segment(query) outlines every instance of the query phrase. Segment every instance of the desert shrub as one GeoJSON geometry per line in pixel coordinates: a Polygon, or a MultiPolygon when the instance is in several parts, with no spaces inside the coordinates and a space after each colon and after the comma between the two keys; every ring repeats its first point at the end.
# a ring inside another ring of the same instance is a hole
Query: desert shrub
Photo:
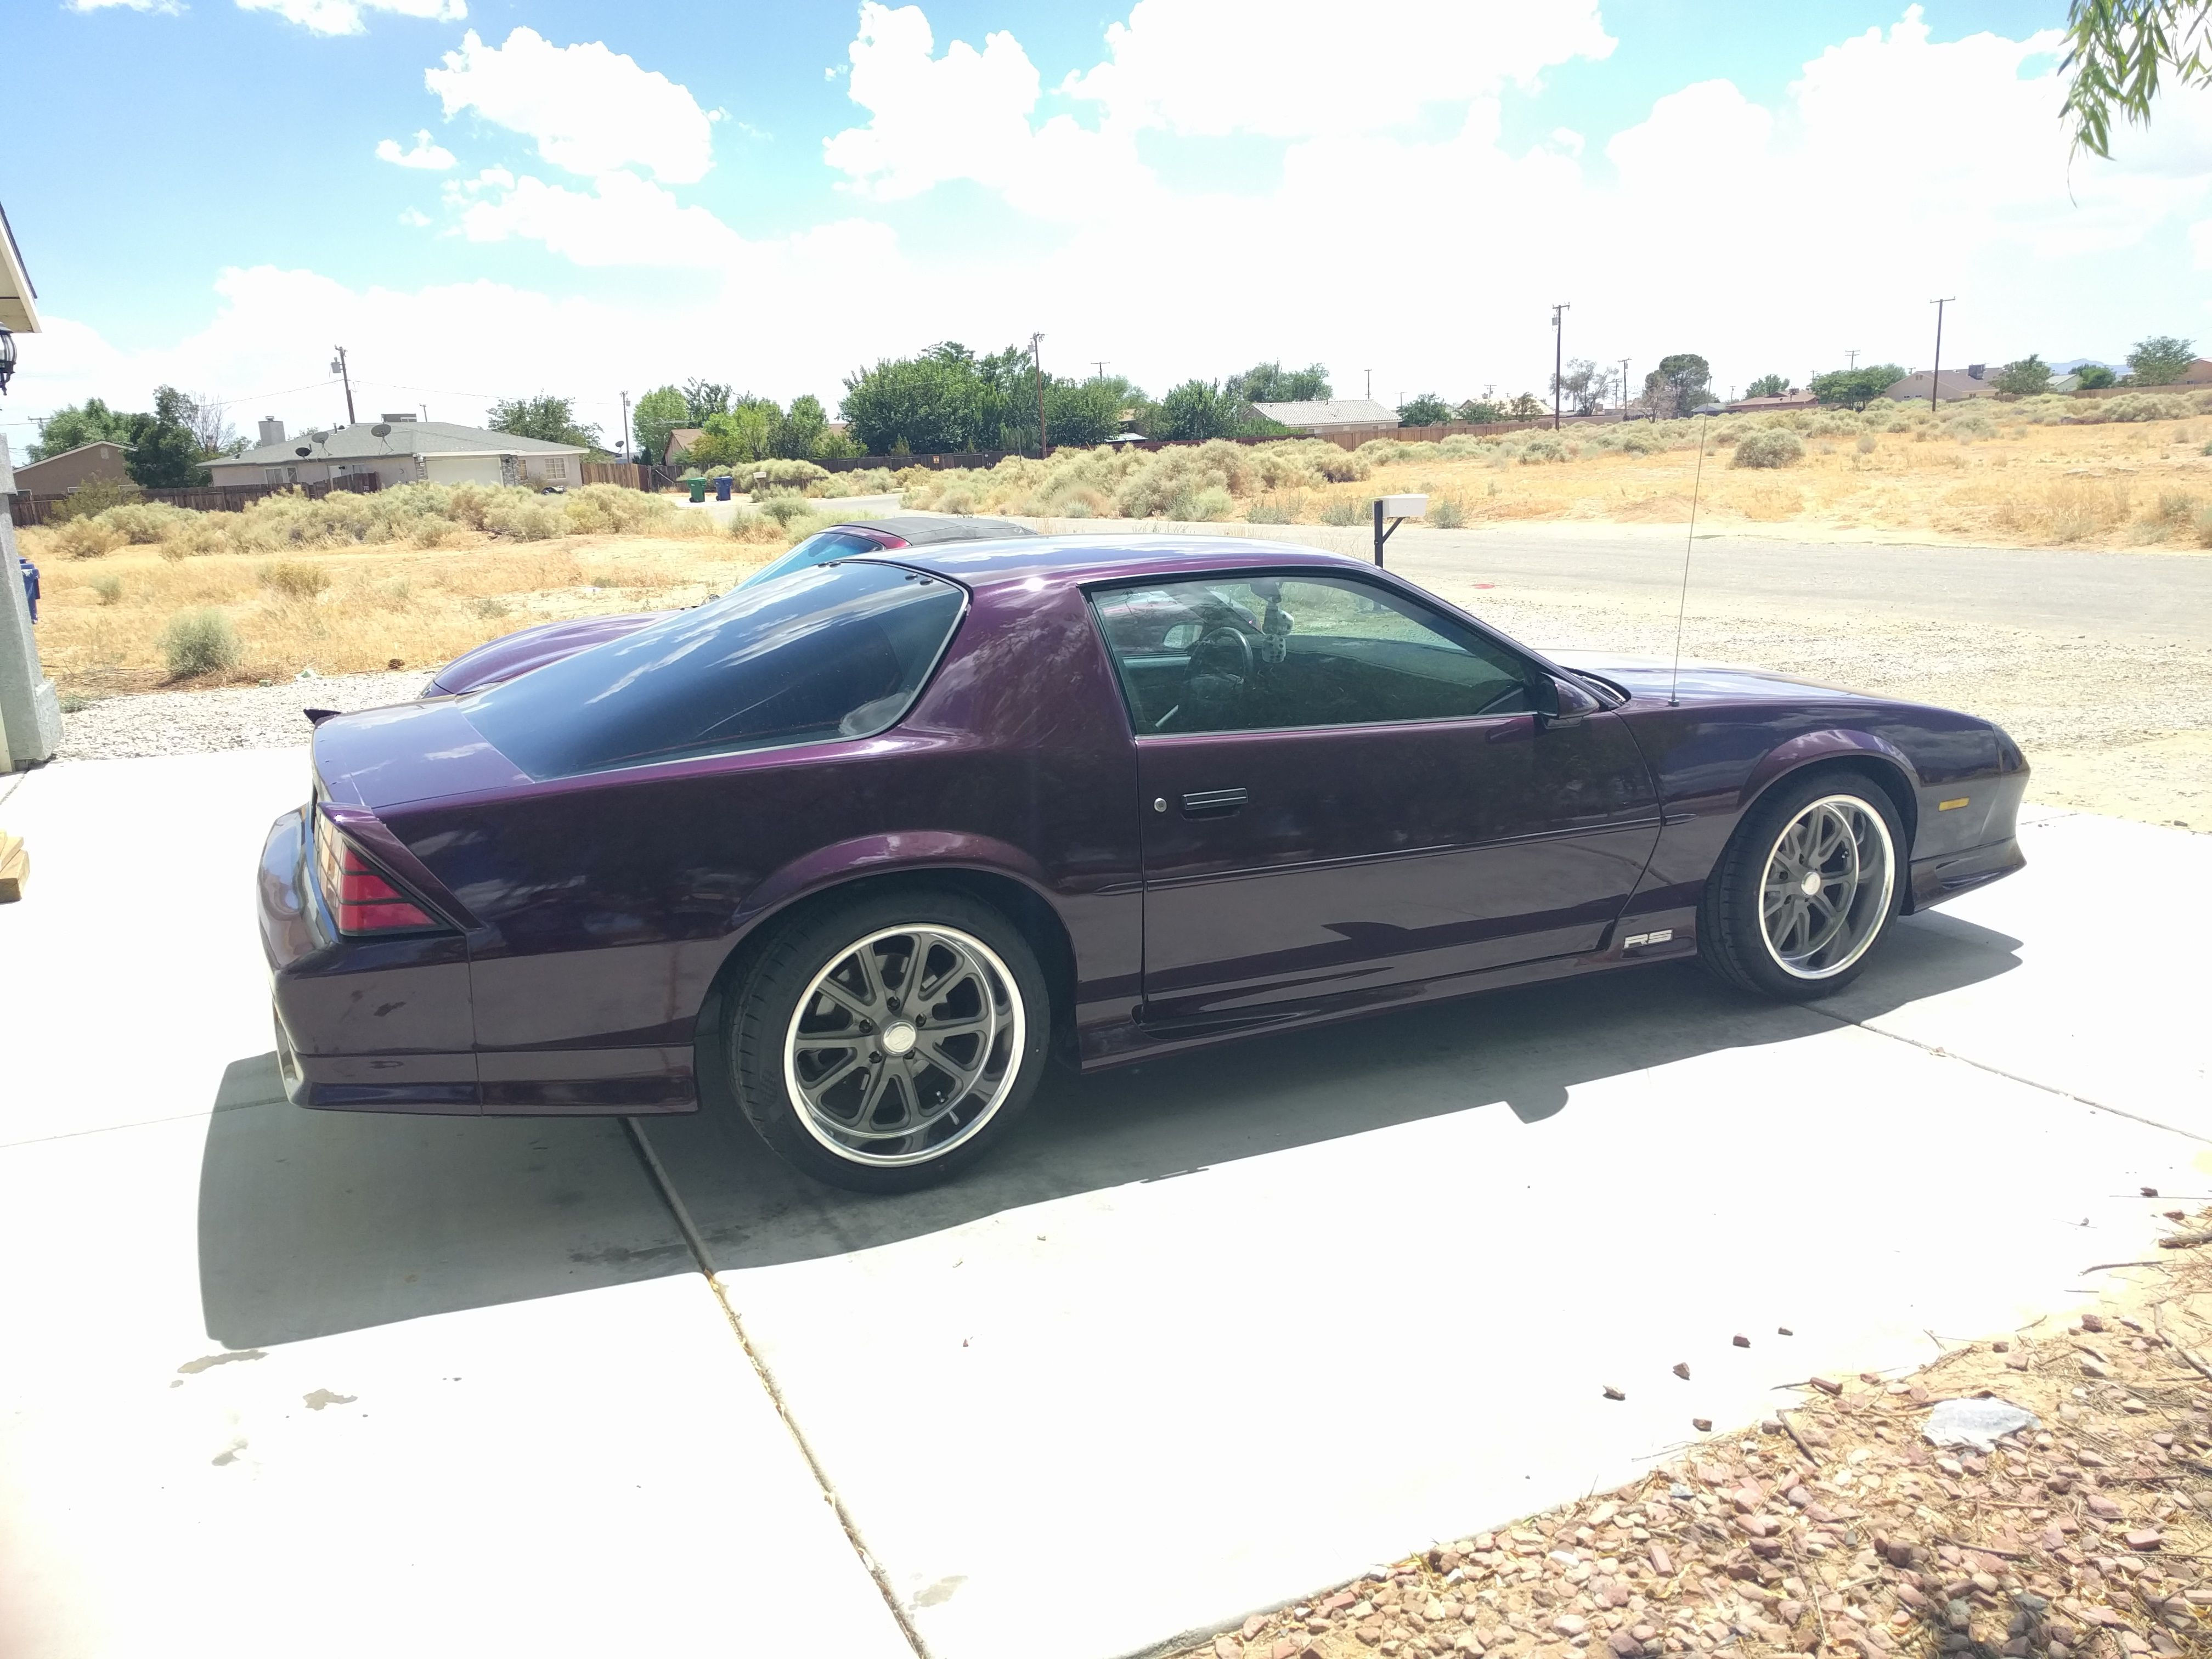
{"type": "Polygon", "coordinates": [[[893,473],[888,469],[874,468],[827,474],[819,488],[810,492],[823,499],[837,499],[853,496],[888,493],[897,487],[893,473]]]}
{"type": "Polygon", "coordinates": [[[1796,432],[1779,426],[1745,434],[1737,445],[1730,465],[1740,468],[1771,469],[1790,466],[1804,458],[1805,446],[1796,432]]]}
{"type": "Polygon", "coordinates": [[[1230,517],[1234,509],[1234,499],[1227,489],[1218,485],[1210,485],[1198,491],[1189,498],[1185,516],[1191,520],[1208,522],[1220,521],[1230,517]]]}
{"type": "Polygon", "coordinates": [[[1844,436],[1859,434],[1866,431],[1867,422],[1857,413],[1846,410],[1819,410],[1804,418],[1802,429],[1805,434],[1814,436],[1844,436]]]}
{"type": "Polygon", "coordinates": [[[441,545],[462,527],[453,521],[441,515],[430,514],[416,520],[410,530],[408,538],[411,544],[420,548],[434,548],[441,545]]]}
{"type": "Polygon", "coordinates": [[[102,605],[112,605],[119,601],[123,586],[120,577],[112,574],[103,573],[91,577],[88,585],[95,594],[102,605]]]}
{"type": "Polygon", "coordinates": [[[2180,524],[2192,520],[2197,509],[2195,498],[2185,491],[2165,490],[2160,493],[2155,514],[2158,520],[2171,524],[2180,524]]]}
{"type": "Polygon", "coordinates": [[[1969,406],[1948,416],[1943,422],[1942,430],[1946,434],[1963,441],[1995,437],[1998,429],[1996,422],[1987,410],[1969,406]]]}
{"type": "Polygon", "coordinates": [[[218,609],[204,608],[181,612],[171,618],[159,641],[171,677],[180,678],[234,669],[243,659],[243,647],[228,617],[218,609]]]}
{"type": "Polygon", "coordinates": [[[963,486],[955,485],[941,492],[938,498],[938,510],[947,514],[964,515],[975,514],[978,502],[973,491],[963,486]]]}
{"type": "Polygon", "coordinates": [[[1351,497],[1337,496],[1330,499],[1324,503],[1320,514],[1322,522],[1329,526],[1347,526],[1359,524],[1370,515],[1364,504],[1351,497]]]}
{"type": "Polygon", "coordinates": [[[1553,435],[1547,434],[1528,442],[1519,450],[1518,459],[1521,465],[1532,465],[1565,462],[1571,459],[1573,447],[1553,435]]]}
{"type": "Polygon", "coordinates": [[[569,526],[566,514],[557,498],[544,497],[518,488],[485,500],[477,510],[480,527],[489,533],[520,541],[546,540],[563,534],[569,526]]]}
{"type": "Polygon", "coordinates": [[[2212,548],[2212,506],[2198,510],[2194,521],[2194,528],[2197,543],[2200,547],[2212,548]]]}
{"type": "Polygon", "coordinates": [[[559,498],[561,512],[571,531],[579,533],[629,533],[668,519],[675,511],[674,505],[664,497],[612,484],[599,483],[583,486],[559,498]]]}
{"type": "MultiPolygon", "coordinates": [[[[800,519],[811,516],[805,500],[798,495],[779,495],[757,503],[759,516],[774,520],[780,527],[788,530],[800,519]]],[[[972,507],[947,507],[944,510],[950,512],[972,511],[972,507]]]]}
{"type": "Polygon", "coordinates": [[[95,517],[65,520],[52,528],[49,544],[55,554],[73,560],[103,556],[125,543],[124,533],[95,517]]]}
{"type": "Polygon", "coordinates": [[[1426,515],[1426,522],[1436,528],[1460,528],[1465,522],[1464,507],[1456,497],[1445,496],[1436,499],[1429,507],[1426,515]]]}
{"type": "Polygon", "coordinates": [[[97,515],[99,521],[120,532],[125,542],[136,545],[156,544],[185,530],[202,518],[200,514],[167,503],[139,501],[109,507],[97,515]]]}
{"type": "Polygon", "coordinates": [[[1302,514],[1304,500],[1303,494],[1294,492],[1285,495],[1267,495],[1254,499],[1244,515],[1248,522],[1267,524],[1287,524],[1297,522],[1302,514]]]}
{"type": "Polygon", "coordinates": [[[2185,418],[2197,411],[2196,402],[2187,396],[2179,394],[2131,393],[2108,399],[2094,400],[2089,409],[2075,417],[2086,423],[2124,423],[2185,418]]]}
{"type": "Polygon", "coordinates": [[[258,568],[256,580],[283,598],[308,601],[328,589],[331,582],[327,572],[314,565],[302,562],[281,560],[258,568]]]}
{"type": "Polygon", "coordinates": [[[1875,453],[1878,447],[1877,441],[1871,433],[1863,433],[1858,438],[1855,447],[1857,453],[1863,455],[1875,453]]]}
{"type": "Polygon", "coordinates": [[[141,502],[144,499],[139,487],[128,480],[94,478],[70,492],[64,500],[50,509],[46,523],[56,526],[76,520],[96,516],[120,505],[141,502]]]}

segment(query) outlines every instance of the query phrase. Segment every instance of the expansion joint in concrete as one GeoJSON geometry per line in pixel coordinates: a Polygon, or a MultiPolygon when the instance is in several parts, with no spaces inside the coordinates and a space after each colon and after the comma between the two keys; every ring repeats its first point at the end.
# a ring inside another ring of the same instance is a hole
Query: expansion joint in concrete
{"type": "Polygon", "coordinates": [[[855,1524],[790,1409],[769,1367],[747,1335],[741,1319],[719,1279],[705,1241],[637,1119],[625,1117],[623,1124],[648,1175],[659,1190],[763,1390],[767,1393],[860,1561],[918,1659],[930,1659],[929,1651],[907,1615],[882,1568],[862,1540],[855,1524]]]}

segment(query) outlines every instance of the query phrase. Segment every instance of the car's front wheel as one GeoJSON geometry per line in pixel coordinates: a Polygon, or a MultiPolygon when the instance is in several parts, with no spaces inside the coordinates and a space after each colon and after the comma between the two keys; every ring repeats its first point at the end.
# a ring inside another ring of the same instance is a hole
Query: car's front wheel
{"type": "Polygon", "coordinates": [[[1019,931],[997,911],[961,893],[917,889],[887,891],[799,915],[769,940],[744,980],[731,1024],[731,1068],[741,1108],[769,1146],[788,1163],[823,1182],[866,1193],[906,1192],[943,1180],[972,1161],[1009,1128],[1032,1096],[1045,1063],[1050,1025],[1048,988],[1035,953],[1019,931]]]}
{"type": "Polygon", "coordinates": [[[1738,988],[1799,1001],[1838,989],[1857,976],[1899,908],[1904,831],[1894,805],[1884,790],[1856,774],[1826,773],[1777,788],[1753,806],[1729,842],[1708,884],[1699,927],[1700,957],[1717,975],[1738,988]]]}

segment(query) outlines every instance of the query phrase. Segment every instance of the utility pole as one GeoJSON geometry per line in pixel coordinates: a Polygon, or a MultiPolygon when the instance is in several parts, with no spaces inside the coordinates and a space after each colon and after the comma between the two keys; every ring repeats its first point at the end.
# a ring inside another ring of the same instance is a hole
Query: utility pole
{"type": "Polygon", "coordinates": [[[1855,369],[1856,366],[1856,358],[1859,352],[1859,349],[1847,349],[1847,368],[1855,369]]]}
{"type": "Polygon", "coordinates": [[[1630,360],[1620,360],[1622,371],[1621,386],[1621,420],[1624,424],[1628,419],[1628,407],[1631,398],[1629,375],[1630,360]]]}
{"type": "Polygon", "coordinates": [[[1932,301],[1938,309],[1935,349],[1935,366],[1931,372],[1930,406],[1932,413],[1936,411],[1940,383],[1941,343],[1945,306],[1955,301],[1955,295],[1932,301]]]}
{"type": "Polygon", "coordinates": [[[331,372],[340,377],[344,386],[349,426],[356,422],[345,349],[342,346],[333,348],[336,354],[331,364],[331,372]]]}
{"type": "Polygon", "coordinates": [[[1563,360],[1563,312],[1571,307],[1567,302],[1553,305],[1552,320],[1555,333],[1554,415],[1554,431],[1560,428],[1563,360]]]}
{"type": "Polygon", "coordinates": [[[1043,459],[1048,453],[1048,441],[1042,393],[1040,347],[1042,332],[1033,332],[1031,344],[1034,378],[1040,426],[1040,459],[1043,459]]]}
{"type": "Polygon", "coordinates": [[[1364,369],[1366,388],[1364,395],[1366,401],[1372,401],[1372,368],[1364,369]]]}
{"type": "Polygon", "coordinates": [[[1104,372],[1109,360],[1094,360],[1094,366],[1097,372],[1096,378],[1102,380],[1105,378],[1104,372]]]}
{"type": "Polygon", "coordinates": [[[626,390],[620,393],[622,406],[622,437],[623,459],[627,463],[631,458],[629,417],[629,398],[626,390]]]}

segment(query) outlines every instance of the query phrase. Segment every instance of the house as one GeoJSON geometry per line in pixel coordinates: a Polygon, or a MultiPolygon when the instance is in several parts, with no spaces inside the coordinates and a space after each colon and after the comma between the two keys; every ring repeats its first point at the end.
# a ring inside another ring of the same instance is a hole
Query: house
{"type": "Polygon", "coordinates": [[[1401,423],[1395,411],[1370,399],[1330,399],[1279,403],[1255,403],[1246,406],[1251,414],[1295,429],[1322,434],[1346,429],[1375,427],[1395,428],[1401,423]]]}
{"type": "Polygon", "coordinates": [[[2212,385],[2212,359],[2200,357],[2192,361],[2172,386],[2199,386],[2212,385]]]}
{"type": "Polygon", "coordinates": [[[659,465],[673,466],[680,463],[686,454],[698,445],[705,435],[704,428],[676,428],[672,429],[663,454],[659,459],[659,465]]]}
{"type": "Polygon", "coordinates": [[[94,480],[127,481],[128,447],[112,441],[95,441],[15,467],[16,489],[40,494],[66,494],[94,480]]]}
{"type": "Polygon", "coordinates": [[[384,415],[379,421],[315,430],[288,438],[283,422],[266,418],[260,422],[258,446],[234,457],[210,459],[206,463],[216,485],[301,484],[374,474],[380,489],[416,481],[568,486],[582,483],[581,462],[591,452],[586,446],[562,444],[453,423],[420,420],[412,411],[384,415]]]}
{"type": "Polygon", "coordinates": [[[1883,395],[1896,401],[1927,400],[1932,393],[1941,402],[1996,396],[1996,387],[1983,377],[1987,365],[1972,365],[1965,370],[1942,370],[1938,384],[1932,385],[1929,371],[1915,371],[1889,386],[1883,395]]]}
{"type": "Polygon", "coordinates": [[[1819,406],[1819,399],[1808,390],[1791,386],[1781,394],[1745,398],[1725,405],[1726,412],[1735,414],[1786,411],[1810,409],[1819,406]]]}

